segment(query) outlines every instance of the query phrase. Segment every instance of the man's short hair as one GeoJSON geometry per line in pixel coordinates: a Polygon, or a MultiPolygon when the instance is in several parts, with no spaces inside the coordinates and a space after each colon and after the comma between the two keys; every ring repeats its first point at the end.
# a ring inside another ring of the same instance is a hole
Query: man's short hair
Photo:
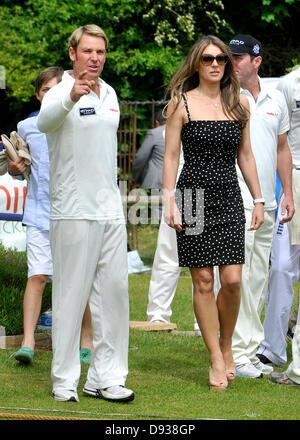
{"type": "Polygon", "coordinates": [[[161,124],[164,124],[166,122],[166,118],[163,113],[163,110],[160,110],[156,112],[155,117],[155,121],[157,121],[161,124]]]}
{"type": "Polygon", "coordinates": [[[57,66],[52,66],[47,68],[40,73],[36,79],[35,84],[35,91],[38,95],[44,83],[49,81],[53,78],[57,78],[57,82],[60,82],[62,78],[63,73],[64,73],[63,69],[57,66]]]}
{"type": "Polygon", "coordinates": [[[76,50],[81,38],[84,33],[95,36],[104,38],[105,44],[105,48],[107,48],[108,44],[108,39],[105,33],[102,28],[101,29],[98,25],[92,24],[88,24],[90,25],[85,25],[78,28],[73,32],[69,39],[68,44],[69,42],[69,47],[71,47],[75,50],[76,50]]]}

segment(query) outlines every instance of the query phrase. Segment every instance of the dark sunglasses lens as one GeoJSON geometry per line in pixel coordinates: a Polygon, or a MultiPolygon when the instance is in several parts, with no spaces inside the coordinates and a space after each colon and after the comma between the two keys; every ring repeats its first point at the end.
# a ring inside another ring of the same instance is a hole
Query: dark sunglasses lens
{"type": "Polygon", "coordinates": [[[223,54],[222,55],[218,55],[216,56],[216,60],[218,64],[223,65],[227,62],[227,55],[223,54]]]}
{"type": "Polygon", "coordinates": [[[203,55],[202,57],[202,61],[204,65],[208,65],[213,63],[214,57],[211,55],[203,55]]]}

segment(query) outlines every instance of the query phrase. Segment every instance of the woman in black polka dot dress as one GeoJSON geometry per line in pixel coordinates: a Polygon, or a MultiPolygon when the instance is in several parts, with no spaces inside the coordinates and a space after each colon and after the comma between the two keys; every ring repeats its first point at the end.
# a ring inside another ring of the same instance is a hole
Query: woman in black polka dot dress
{"type": "MultiPolygon", "coordinates": [[[[164,191],[165,216],[167,223],[177,231],[177,242],[179,265],[189,267],[193,283],[195,315],[210,355],[209,381],[211,389],[224,390],[235,377],[235,371],[231,348],[231,340],[239,309],[241,272],[244,261],[244,247],[245,221],[243,203],[236,173],[236,160],[237,160],[253,198],[262,199],[255,161],[251,148],[249,130],[249,106],[247,98],[239,94],[239,84],[234,71],[231,55],[222,41],[215,36],[205,36],[195,43],[182,66],[174,76],[170,84],[171,99],[167,108],[166,146],[163,183],[164,191]],[[213,289],[213,266],[219,266],[221,288],[216,302],[213,289]],[[181,144],[185,162],[175,189],[175,185],[181,144]]],[[[251,229],[258,229],[263,222],[263,203],[257,203],[254,208],[251,229]]]]}

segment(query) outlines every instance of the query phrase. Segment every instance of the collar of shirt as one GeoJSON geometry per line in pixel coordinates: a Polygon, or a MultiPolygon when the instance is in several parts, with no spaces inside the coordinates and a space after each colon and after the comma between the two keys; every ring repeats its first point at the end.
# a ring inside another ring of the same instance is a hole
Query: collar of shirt
{"type": "Polygon", "coordinates": [[[265,84],[264,83],[258,75],[258,80],[260,88],[260,91],[258,96],[256,100],[249,90],[241,88],[240,90],[241,94],[245,95],[248,98],[250,106],[250,114],[254,110],[257,105],[264,100],[264,99],[269,98],[271,99],[272,95],[271,94],[271,88],[269,87],[265,84]]]}

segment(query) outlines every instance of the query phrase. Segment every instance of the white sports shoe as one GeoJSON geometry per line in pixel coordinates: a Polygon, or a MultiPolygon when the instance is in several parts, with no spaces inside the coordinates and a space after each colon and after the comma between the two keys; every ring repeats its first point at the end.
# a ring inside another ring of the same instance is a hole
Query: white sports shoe
{"type": "Polygon", "coordinates": [[[144,265],[143,261],[141,259],[139,254],[137,250],[127,252],[128,266],[128,274],[138,274],[151,272],[151,268],[144,265]]]}
{"type": "Polygon", "coordinates": [[[105,389],[99,389],[88,387],[89,386],[84,386],[83,391],[85,394],[98,398],[104,399],[109,401],[118,402],[124,402],[131,401],[133,400],[135,396],[133,391],[124,387],[125,386],[117,385],[116,386],[112,386],[105,389]]]}
{"type": "Polygon", "coordinates": [[[256,368],[264,374],[269,374],[273,372],[274,370],[272,366],[271,365],[267,365],[258,360],[258,361],[253,363],[253,364],[255,367],[256,368]]]}
{"type": "Polygon", "coordinates": [[[53,396],[55,400],[62,401],[75,402],[79,402],[79,400],[77,392],[73,390],[61,390],[57,391],[53,390],[52,393],[53,396]]]}
{"type": "Polygon", "coordinates": [[[248,364],[244,364],[236,366],[236,375],[249,378],[259,378],[263,377],[263,373],[259,370],[251,363],[246,363],[248,364]]]}

